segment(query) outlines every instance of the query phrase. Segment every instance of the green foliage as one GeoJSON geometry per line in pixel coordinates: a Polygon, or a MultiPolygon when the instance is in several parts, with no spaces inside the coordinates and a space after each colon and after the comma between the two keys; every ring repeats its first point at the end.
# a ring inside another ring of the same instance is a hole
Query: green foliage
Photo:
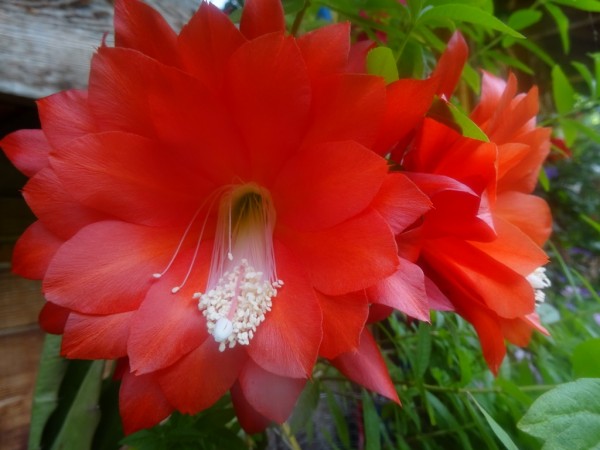
{"type": "Polygon", "coordinates": [[[556,450],[568,448],[574,450],[586,450],[600,448],[600,401],[600,379],[581,379],[574,382],[566,383],[542,395],[532,406],[519,423],[519,427],[525,431],[544,440],[543,450],[556,450]]]}
{"type": "MultiPolygon", "coordinates": [[[[460,106],[437,99],[428,115],[471,138],[487,141],[487,137],[466,115],[480,86],[480,68],[505,76],[509,70],[541,76],[538,80],[543,100],[542,123],[554,129],[556,138],[563,138],[574,154],[566,159],[555,147],[552,161],[540,179],[555,218],[555,235],[549,251],[553,263],[549,271],[554,287],[547,292],[547,302],[537,310],[552,336],[535,335],[527,350],[511,347],[496,379],[492,376],[482,358],[479,341],[471,326],[455,314],[432,313],[431,324],[418,324],[396,314],[375,329],[403,407],[351,385],[328,365],[318,363],[313,379],[300,397],[290,422],[274,429],[290,448],[298,449],[293,436],[302,436],[308,449],[318,437],[327,442],[330,449],[353,449],[358,442],[356,428],[362,429],[366,449],[520,449],[597,448],[600,443],[599,379],[572,380],[579,377],[600,377],[600,305],[599,290],[600,215],[600,52],[578,61],[564,61],[572,46],[570,32],[572,11],[600,12],[599,0],[537,0],[524,7],[521,2],[494,2],[490,0],[407,0],[406,6],[395,0],[283,0],[289,26],[299,34],[326,24],[317,14],[320,6],[332,9],[335,21],[351,20],[355,38],[368,38],[385,45],[369,52],[367,63],[368,72],[382,76],[388,83],[400,77],[423,78],[429,76],[451,32],[459,28],[470,45],[470,56],[458,94],[460,106]],[[549,49],[533,32],[548,27],[557,28],[559,46],[549,49]],[[329,427],[317,418],[323,409],[331,420],[329,427]]],[[[29,450],[68,448],[106,450],[124,445],[136,450],[265,448],[266,436],[249,437],[240,430],[228,397],[194,417],[174,413],[164,424],[123,438],[116,410],[119,383],[104,375],[102,362],[65,361],[57,357],[61,339],[48,336],[35,392],[29,450]]]]}
{"type": "Polygon", "coordinates": [[[142,430],[123,439],[121,444],[126,444],[134,449],[147,450],[235,450],[246,446],[244,442],[238,435],[239,427],[234,420],[235,414],[226,396],[210,409],[193,416],[174,413],[166,423],[147,430],[142,430]]]}

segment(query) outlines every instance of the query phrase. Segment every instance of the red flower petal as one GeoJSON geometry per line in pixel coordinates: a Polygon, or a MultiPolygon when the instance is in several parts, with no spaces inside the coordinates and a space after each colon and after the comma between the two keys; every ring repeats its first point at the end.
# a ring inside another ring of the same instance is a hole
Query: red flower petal
{"type": "Polygon", "coordinates": [[[279,232],[280,238],[291,251],[302,260],[309,273],[313,286],[318,290],[328,295],[339,295],[364,289],[391,275],[396,271],[398,264],[397,248],[389,226],[377,212],[371,210],[336,226],[325,230],[313,232],[302,232],[286,229],[279,232]]]}
{"type": "Polygon", "coordinates": [[[200,199],[214,188],[207,181],[197,177],[184,167],[180,167],[170,154],[150,140],[135,135],[118,132],[112,132],[85,136],[72,141],[51,155],[51,163],[64,188],[83,204],[89,207],[123,219],[124,221],[147,225],[159,226],[185,224],[191,217],[201,203],[200,199]]]}
{"type": "Polygon", "coordinates": [[[310,76],[313,81],[321,77],[332,74],[344,72],[347,66],[350,48],[350,23],[336,23],[304,34],[297,39],[297,42],[308,70],[310,76]]]}
{"type": "Polygon", "coordinates": [[[499,147],[498,176],[498,191],[515,190],[530,193],[535,189],[542,164],[550,152],[550,134],[551,130],[548,128],[537,128],[527,133],[513,138],[523,145],[515,144],[504,144],[499,147]],[[516,150],[516,155],[508,153],[511,148],[516,150]],[[511,156],[514,160],[511,165],[508,160],[511,156]]]}
{"type": "Polygon", "coordinates": [[[340,372],[351,380],[377,393],[390,399],[395,402],[400,403],[396,390],[388,372],[385,362],[382,357],[378,347],[370,332],[365,328],[361,336],[359,348],[355,351],[346,353],[333,360],[332,363],[340,372]]]}
{"type": "Polygon", "coordinates": [[[247,402],[261,415],[278,423],[282,423],[287,420],[291,413],[298,398],[306,383],[306,379],[289,378],[276,375],[264,370],[251,360],[248,360],[240,374],[239,379],[239,385],[247,402]]]}
{"type": "MultiPolygon", "coordinates": [[[[475,296],[481,299],[492,310],[501,317],[508,318],[516,318],[532,312],[534,308],[534,296],[533,289],[525,277],[512,270],[483,251],[464,241],[449,239],[440,239],[427,243],[426,254],[427,261],[438,273],[443,274],[455,286],[461,286],[471,292],[470,297],[475,296]]],[[[456,298],[452,295],[451,299],[456,305],[456,298]]]]}
{"type": "Polygon", "coordinates": [[[37,105],[43,130],[50,144],[56,149],[76,138],[97,131],[97,127],[88,106],[88,96],[86,91],[72,89],[54,94],[37,101],[37,105]]]}
{"type": "Polygon", "coordinates": [[[467,186],[452,178],[446,176],[415,173],[408,173],[409,177],[423,192],[429,196],[433,203],[433,207],[427,214],[424,221],[423,232],[427,239],[431,239],[442,236],[453,236],[473,240],[489,241],[495,239],[496,235],[493,226],[493,221],[490,212],[482,198],[467,186]]]}
{"type": "Polygon", "coordinates": [[[319,302],[323,313],[323,339],[319,352],[320,356],[330,359],[336,358],[339,354],[351,351],[358,347],[360,336],[366,322],[369,312],[368,301],[364,292],[358,292],[340,296],[329,296],[318,293],[319,302]]]}
{"type": "Polygon", "coordinates": [[[369,297],[373,303],[382,304],[393,308],[406,314],[411,317],[424,321],[429,321],[429,303],[427,294],[425,288],[425,282],[423,272],[418,266],[401,258],[399,261],[400,266],[397,272],[367,290],[369,297]]]}
{"type": "Polygon", "coordinates": [[[139,51],[165,64],[176,65],[178,61],[176,47],[177,35],[159,13],[147,4],[137,0],[116,0],[115,5],[114,25],[115,31],[115,46],[129,48],[139,51]]]}
{"type": "Polygon", "coordinates": [[[280,0],[247,0],[244,5],[240,25],[240,30],[248,39],[252,39],[268,33],[285,31],[285,21],[283,8],[280,0]]]}
{"type": "MultiPolygon", "coordinates": [[[[120,130],[149,137],[156,141],[170,158],[172,164],[181,170],[185,167],[193,174],[196,181],[213,180],[220,184],[230,183],[237,178],[247,179],[250,166],[244,143],[223,98],[219,98],[198,80],[177,69],[163,65],[137,52],[127,49],[102,47],[93,58],[90,79],[89,101],[99,125],[103,130],[120,130]]],[[[219,74],[220,78],[224,78],[224,74],[219,74]]]]}
{"type": "Polygon", "coordinates": [[[289,157],[291,153],[296,151],[307,125],[311,96],[308,74],[298,47],[293,38],[285,37],[281,34],[269,34],[253,40],[244,44],[234,53],[229,62],[225,88],[231,108],[232,118],[238,126],[250,155],[252,179],[267,185],[272,175],[289,157]]]}
{"type": "Polygon", "coordinates": [[[495,215],[513,224],[530,237],[539,246],[543,245],[547,240],[552,231],[552,219],[550,209],[545,200],[539,197],[518,192],[507,191],[500,194],[497,198],[494,210],[495,215]]]}
{"type": "Polygon", "coordinates": [[[432,74],[432,78],[439,77],[440,81],[440,85],[437,91],[437,95],[442,95],[449,99],[452,95],[460,79],[461,74],[468,57],[469,50],[462,34],[457,30],[448,42],[446,49],[440,58],[436,67],[432,74]]]}
{"type": "Polygon", "coordinates": [[[93,316],[70,312],[64,330],[64,335],[62,341],[61,354],[67,358],[88,359],[116,359],[127,355],[127,339],[129,334],[131,319],[134,312],[128,312],[103,316],[93,316]]]}
{"type": "Polygon", "coordinates": [[[394,234],[398,234],[411,225],[424,214],[431,209],[432,204],[428,197],[405,175],[398,173],[391,173],[386,177],[382,186],[371,206],[381,214],[393,230],[394,234]]]}
{"type": "Polygon", "coordinates": [[[193,259],[192,251],[182,252],[167,273],[153,283],[131,324],[131,331],[127,347],[131,369],[136,375],[158,370],[170,365],[197,347],[208,338],[205,319],[198,307],[198,300],[193,298],[193,294],[205,287],[211,259],[212,243],[202,246],[193,266],[187,283],[174,295],[170,289],[182,283],[193,259]]]}
{"type": "Polygon", "coordinates": [[[51,149],[44,135],[41,130],[18,130],[4,137],[0,142],[0,146],[10,161],[24,174],[30,177],[34,175],[42,169],[48,166],[48,156],[51,149]]]}
{"type": "Polygon", "coordinates": [[[429,301],[429,309],[437,311],[454,311],[454,307],[451,302],[447,297],[437,286],[429,277],[425,277],[425,286],[427,294],[429,301]]]}
{"type": "Polygon", "coordinates": [[[276,241],[275,253],[278,275],[285,283],[273,300],[273,306],[271,311],[267,313],[265,321],[259,326],[248,348],[248,354],[254,361],[266,370],[277,375],[295,378],[302,378],[310,375],[315,362],[322,337],[322,315],[318,300],[305,274],[305,270],[287,249],[276,241]]]}
{"type": "Polygon", "coordinates": [[[97,221],[108,219],[107,215],[77,203],[74,199],[63,187],[51,168],[45,168],[32,177],[24,188],[24,197],[32,210],[48,230],[58,237],[66,240],[70,238],[83,227],[97,221]]]}
{"type": "Polygon", "coordinates": [[[46,332],[52,334],[63,334],[66,323],[67,320],[71,311],[70,310],[59,306],[51,302],[46,302],[41,310],[38,318],[41,328],[46,332]]]}
{"type": "Polygon", "coordinates": [[[240,32],[226,15],[211,3],[202,2],[199,9],[186,26],[184,26],[179,36],[177,44],[181,57],[182,63],[186,70],[200,79],[208,88],[218,88],[222,86],[224,73],[227,62],[236,49],[246,41],[240,32]]]}
{"type": "Polygon", "coordinates": [[[12,260],[12,271],[20,276],[31,279],[43,279],[49,266],[50,262],[64,241],[49,231],[40,221],[36,221],[24,232],[15,245],[12,260]]]}
{"type": "Polygon", "coordinates": [[[145,428],[149,428],[156,425],[171,414],[173,408],[167,401],[159,386],[155,374],[150,374],[137,376],[125,371],[123,376],[119,394],[119,410],[126,435],[145,428]]]}
{"type": "MultiPolygon", "coordinates": [[[[481,344],[483,355],[491,371],[496,375],[503,360],[506,352],[503,333],[500,324],[499,318],[485,307],[479,306],[471,302],[460,306],[457,310],[468,321],[474,326],[479,338],[481,344]]],[[[459,295],[452,298],[461,298],[466,300],[468,298],[459,295]]]]}
{"type": "Polygon", "coordinates": [[[423,119],[430,107],[438,84],[437,79],[430,78],[425,80],[403,79],[397,80],[387,86],[385,119],[380,129],[378,138],[373,149],[380,154],[386,154],[394,144],[408,136],[423,119]]]}
{"type": "Polygon", "coordinates": [[[498,233],[497,239],[491,242],[472,242],[469,244],[480,250],[490,257],[512,269],[523,276],[527,276],[535,270],[548,262],[548,258],[544,251],[538,246],[526,235],[515,226],[503,220],[499,217],[495,217],[495,221],[496,229],[498,233]]]}
{"type": "Polygon", "coordinates": [[[273,189],[273,196],[277,211],[277,218],[280,223],[302,230],[317,230],[331,227],[358,214],[369,205],[380,188],[388,170],[386,161],[360,145],[351,141],[347,142],[317,145],[306,149],[290,160],[280,173],[273,189]],[[347,197],[349,192],[353,192],[351,198],[347,197]]]}
{"type": "Polygon", "coordinates": [[[251,434],[263,432],[271,422],[271,421],[256,411],[250,404],[245,397],[243,392],[238,382],[236,382],[231,389],[232,402],[239,422],[245,432],[251,434]]]}
{"type": "Polygon", "coordinates": [[[43,287],[47,300],[79,312],[89,314],[113,314],[137,309],[153,282],[152,274],[162,270],[176,246],[178,237],[169,230],[163,230],[110,221],[105,221],[92,224],[84,228],[71,239],[62,245],[52,260],[45,277],[43,287]]]}
{"type": "Polygon", "coordinates": [[[230,389],[236,380],[243,365],[247,359],[241,345],[221,352],[218,344],[210,337],[182,359],[159,374],[160,385],[166,397],[175,408],[183,413],[194,414],[211,406],[230,389]]]}
{"type": "Polygon", "coordinates": [[[368,147],[372,146],[377,138],[385,110],[385,85],[382,78],[359,74],[344,74],[327,77],[314,87],[312,110],[313,113],[312,124],[305,138],[305,145],[324,142],[353,140],[368,147]]]}

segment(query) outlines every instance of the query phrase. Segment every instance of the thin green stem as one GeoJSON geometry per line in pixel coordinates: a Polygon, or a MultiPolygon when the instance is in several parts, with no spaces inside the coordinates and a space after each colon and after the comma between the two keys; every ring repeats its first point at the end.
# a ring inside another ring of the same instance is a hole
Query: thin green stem
{"type": "Polygon", "coordinates": [[[293,36],[296,36],[300,28],[302,22],[304,18],[306,11],[310,5],[310,0],[306,0],[303,7],[297,14],[295,18],[290,31],[293,36]]]}

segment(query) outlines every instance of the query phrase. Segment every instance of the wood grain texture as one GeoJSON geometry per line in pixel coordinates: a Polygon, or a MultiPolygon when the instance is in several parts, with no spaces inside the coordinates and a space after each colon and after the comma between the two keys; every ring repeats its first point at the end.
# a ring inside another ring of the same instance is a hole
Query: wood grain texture
{"type": "MultiPolygon", "coordinates": [[[[104,34],[108,32],[107,43],[113,42],[112,30],[113,10],[112,2],[108,0],[1,0],[0,5],[0,93],[29,98],[40,98],[64,89],[85,87],[87,83],[91,55],[100,44],[104,34]]],[[[179,30],[189,19],[200,4],[200,0],[149,0],[146,2],[161,12],[175,30],[179,30]]]]}

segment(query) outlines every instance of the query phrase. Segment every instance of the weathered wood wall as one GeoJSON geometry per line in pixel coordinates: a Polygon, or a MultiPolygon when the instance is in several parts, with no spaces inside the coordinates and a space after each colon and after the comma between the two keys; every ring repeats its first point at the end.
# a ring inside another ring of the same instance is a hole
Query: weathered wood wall
{"type": "MultiPolygon", "coordinates": [[[[66,88],[86,87],[90,57],[101,41],[103,34],[112,32],[112,2],[105,0],[0,0],[0,137],[14,129],[37,127],[34,100],[66,88]]],[[[43,301],[40,291],[40,282],[21,279],[10,273],[10,258],[15,241],[28,225],[35,219],[21,198],[19,191],[26,181],[10,164],[0,151],[0,450],[22,450],[26,448],[31,400],[43,335],[37,324],[37,316],[43,301]]],[[[147,0],[161,11],[175,29],[179,29],[197,8],[201,0],[147,0]]],[[[107,42],[113,42],[110,33],[107,42]]]]}
{"type": "MultiPolygon", "coordinates": [[[[0,92],[30,98],[39,98],[70,87],[84,87],[87,83],[89,61],[92,53],[100,45],[103,33],[109,33],[107,42],[112,42],[112,0],[0,0],[0,92]]],[[[199,6],[201,0],[149,0],[145,2],[151,4],[165,16],[174,29],[179,30],[199,6]]]]}

